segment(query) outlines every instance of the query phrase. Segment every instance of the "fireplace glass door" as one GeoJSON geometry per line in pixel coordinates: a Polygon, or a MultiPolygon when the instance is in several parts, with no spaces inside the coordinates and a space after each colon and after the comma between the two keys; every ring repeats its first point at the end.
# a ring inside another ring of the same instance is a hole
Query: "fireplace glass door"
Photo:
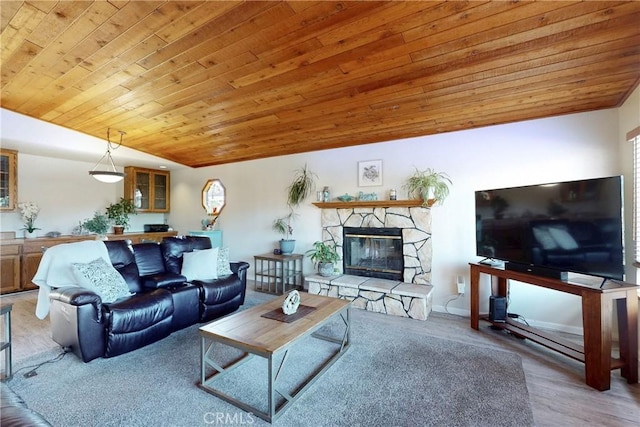
{"type": "Polygon", "coordinates": [[[366,228],[344,227],[344,270],[345,274],[396,280],[402,280],[404,264],[403,259],[403,251],[402,230],[398,228],[366,228]]]}

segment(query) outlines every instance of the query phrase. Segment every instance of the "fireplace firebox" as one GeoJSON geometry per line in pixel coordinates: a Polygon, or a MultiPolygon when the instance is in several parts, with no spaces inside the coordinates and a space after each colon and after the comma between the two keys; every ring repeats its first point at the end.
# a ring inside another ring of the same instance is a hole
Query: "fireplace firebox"
{"type": "Polygon", "coordinates": [[[402,281],[404,266],[402,228],[377,228],[343,227],[343,267],[346,274],[402,281]]]}

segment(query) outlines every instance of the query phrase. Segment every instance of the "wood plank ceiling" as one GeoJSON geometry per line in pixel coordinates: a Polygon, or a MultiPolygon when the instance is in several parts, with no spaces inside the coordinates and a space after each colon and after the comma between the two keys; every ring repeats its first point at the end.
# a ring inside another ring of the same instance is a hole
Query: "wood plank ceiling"
{"type": "Polygon", "coordinates": [[[307,2],[130,1],[3,1],[1,5],[1,107],[104,139],[108,128],[127,131],[123,145],[183,164],[196,167],[426,135],[531,119],[619,106],[640,81],[640,2],[543,2],[313,1],[307,2]]]}

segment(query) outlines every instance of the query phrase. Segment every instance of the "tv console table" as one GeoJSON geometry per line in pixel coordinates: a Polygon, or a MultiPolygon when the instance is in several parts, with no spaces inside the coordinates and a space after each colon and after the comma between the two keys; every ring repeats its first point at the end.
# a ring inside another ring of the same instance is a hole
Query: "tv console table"
{"type": "Polygon", "coordinates": [[[581,297],[584,338],[583,346],[523,324],[508,317],[506,322],[491,322],[495,326],[510,331],[516,335],[530,340],[584,363],[585,367],[586,384],[598,390],[602,391],[610,389],[610,370],[621,369],[621,374],[630,384],[638,382],[638,286],[627,283],[608,283],[602,287],[586,285],[528,274],[485,265],[470,263],[471,328],[479,330],[479,319],[489,321],[487,316],[479,314],[479,285],[481,273],[497,278],[498,286],[497,296],[507,296],[507,283],[509,279],[528,284],[571,294],[581,297]],[[611,351],[612,309],[615,300],[617,310],[620,354],[620,358],[612,358],[611,351]]]}

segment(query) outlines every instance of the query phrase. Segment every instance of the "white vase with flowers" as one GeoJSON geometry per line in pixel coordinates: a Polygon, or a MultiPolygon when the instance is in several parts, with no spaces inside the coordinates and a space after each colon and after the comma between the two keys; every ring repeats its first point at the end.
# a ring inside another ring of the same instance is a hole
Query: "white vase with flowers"
{"type": "Polygon", "coordinates": [[[20,202],[18,204],[24,224],[23,229],[25,233],[25,238],[35,238],[35,231],[40,229],[34,226],[34,224],[40,210],[39,206],[34,202],[20,202]]]}

